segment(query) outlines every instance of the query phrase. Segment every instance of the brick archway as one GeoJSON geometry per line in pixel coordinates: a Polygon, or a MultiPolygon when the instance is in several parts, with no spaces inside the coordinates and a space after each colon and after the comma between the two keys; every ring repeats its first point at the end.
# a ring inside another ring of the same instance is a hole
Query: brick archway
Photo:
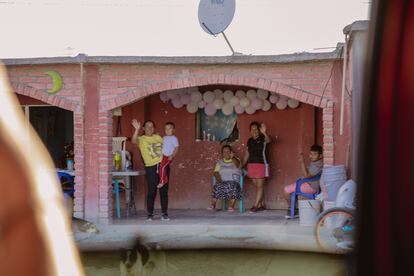
{"type": "Polygon", "coordinates": [[[301,89],[296,87],[290,86],[281,82],[268,79],[254,77],[241,75],[223,74],[214,74],[204,77],[188,76],[177,79],[167,80],[140,86],[125,93],[102,102],[100,106],[101,111],[106,111],[130,104],[131,103],[160,92],[173,89],[189,88],[189,87],[220,84],[227,85],[247,86],[259,89],[263,89],[268,91],[277,93],[310,105],[321,108],[327,107],[330,99],[301,89]]]}
{"type": "Polygon", "coordinates": [[[83,141],[83,129],[84,125],[83,120],[83,114],[79,103],[60,96],[48,94],[47,92],[32,87],[24,84],[11,82],[11,85],[15,93],[33,98],[63,109],[68,110],[73,112],[73,120],[74,124],[73,128],[74,134],[73,138],[75,146],[75,174],[76,178],[75,185],[75,191],[74,214],[76,217],[83,218],[84,214],[84,196],[83,173],[84,156],[83,141]]]}
{"type": "Polygon", "coordinates": [[[111,159],[111,150],[110,138],[112,130],[111,110],[127,105],[145,98],[167,90],[209,85],[229,85],[246,86],[277,93],[310,105],[323,109],[323,133],[324,165],[330,166],[334,164],[333,112],[334,102],[329,98],[318,95],[274,80],[241,75],[227,74],[213,74],[201,77],[189,75],[178,78],[150,83],[135,87],[122,94],[115,94],[110,98],[100,102],[99,111],[99,120],[106,123],[106,128],[99,131],[105,131],[107,136],[101,138],[103,151],[100,153],[99,158],[107,162],[100,162],[99,169],[101,171],[99,176],[102,189],[99,194],[99,202],[103,202],[99,205],[100,221],[110,220],[112,207],[110,197],[108,190],[111,180],[111,175],[109,170],[111,159]]]}
{"type": "Polygon", "coordinates": [[[13,83],[12,81],[11,85],[15,93],[33,98],[44,102],[54,106],[59,107],[66,110],[73,111],[73,112],[78,111],[79,107],[78,103],[60,96],[48,94],[47,92],[31,87],[31,86],[19,83],[13,83]]]}
{"type": "Polygon", "coordinates": [[[247,86],[259,89],[263,89],[268,91],[277,93],[310,105],[323,109],[323,137],[324,159],[324,164],[329,166],[334,164],[334,140],[333,136],[334,120],[334,103],[329,97],[321,97],[320,95],[270,79],[248,76],[240,74],[239,75],[231,74],[212,74],[207,76],[199,76],[191,75],[180,78],[156,82],[140,86],[125,93],[120,95],[115,95],[111,98],[105,101],[100,103],[100,112],[105,113],[115,108],[127,105],[147,97],[167,90],[194,87],[194,86],[215,85],[219,84],[228,85],[247,86]]]}

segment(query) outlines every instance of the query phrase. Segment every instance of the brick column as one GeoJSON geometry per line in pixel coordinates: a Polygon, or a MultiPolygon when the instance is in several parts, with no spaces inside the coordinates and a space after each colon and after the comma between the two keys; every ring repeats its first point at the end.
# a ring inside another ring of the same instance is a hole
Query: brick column
{"type": "Polygon", "coordinates": [[[98,162],[99,180],[98,184],[99,188],[99,223],[107,224],[111,221],[112,217],[112,177],[111,173],[112,169],[112,111],[103,111],[99,113],[99,132],[98,157],[98,162]]]}
{"type": "Polygon", "coordinates": [[[83,74],[83,79],[84,117],[84,141],[83,139],[84,151],[83,182],[84,186],[84,218],[89,221],[98,222],[99,218],[99,152],[98,154],[99,146],[99,78],[98,65],[84,65],[83,74]]]}
{"type": "Polygon", "coordinates": [[[334,135],[333,137],[334,131],[333,117],[334,115],[334,104],[332,101],[328,101],[326,106],[323,110],[323,115],[322,119],[323,123],[323,144],[324,166],[330,166],[334,165],[334,135]]]}
{"type": "Polygon", "coordinates": [[[75,183],[74,216],[83,219],[84,217],[84,196],[85,198],[84,187],[84,140],[83,136],[84,122],[83,114],[79,111],[75,111],[73,115],[74,115],[74,136],[75,172],[75,183]]]}

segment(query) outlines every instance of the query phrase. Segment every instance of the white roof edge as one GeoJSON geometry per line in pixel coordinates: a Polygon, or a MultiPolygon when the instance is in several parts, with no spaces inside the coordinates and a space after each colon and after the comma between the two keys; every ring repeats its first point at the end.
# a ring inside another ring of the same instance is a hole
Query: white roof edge
{"type": "Polygon", "coordinates": [[[311,61],[334,60],[340,59],[340,48],[336,48],[333,52],[314,53],[304,52],[300,53],[276,55],[247,55],[225,56],[177,56],[173,57],[159,56],[88,56],[84,54],[80,54],[74,57],[49,57],[27,58],[3,59],[2,61],[6,66],[23,65],[36,65],[59,64],[78,64],[82,63],[99,64],[173,64],[177,65],[184,64],[259,64],[282,63],[307,62],[311,61]]]}

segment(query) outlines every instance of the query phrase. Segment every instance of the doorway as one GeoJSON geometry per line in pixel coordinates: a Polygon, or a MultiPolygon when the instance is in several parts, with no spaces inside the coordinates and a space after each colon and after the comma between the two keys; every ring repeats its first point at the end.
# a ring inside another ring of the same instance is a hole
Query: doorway
{"type": "Polygon", "coordinates": [[[41,139],[41,140],[47,149],[56,167],[63,168],[66,166],[65,155],[65,146],[69,145],[73,143],[73,112],[52,106],[24,106],[24,110],[27,118],[41,139]]]}

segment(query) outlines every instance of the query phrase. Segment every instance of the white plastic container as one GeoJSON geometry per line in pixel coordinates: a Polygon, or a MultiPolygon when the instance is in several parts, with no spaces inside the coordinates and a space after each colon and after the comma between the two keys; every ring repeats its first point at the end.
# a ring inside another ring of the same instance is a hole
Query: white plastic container
{"type": "Polygon", "coordinates": [[[321,185],[324,185],[320,187],[325,194],[324,200],[331,201],[336,201],[336,197],[339,189],[345,183],[347,179],[345,166],[341,165],[340,166],[336,166],[324,167],[323,169],[321,185]]]}
{"type": "Polygon", "coordinates": [[[321,203],[319,200],[300,200],[298,201],[299,211],[299,224],[302,226],[313,226],[316,224],[316,220],[319,213],[320,213],[321,203]]]}

